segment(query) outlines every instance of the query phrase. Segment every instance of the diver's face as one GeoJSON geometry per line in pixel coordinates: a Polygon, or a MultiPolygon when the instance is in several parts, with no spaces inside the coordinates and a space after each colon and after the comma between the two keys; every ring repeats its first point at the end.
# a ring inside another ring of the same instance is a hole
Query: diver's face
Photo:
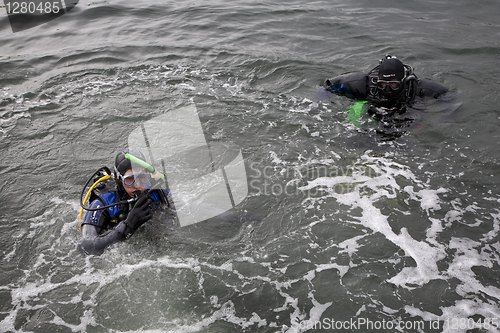
{"type": "Polygon", "coordinates": [[[122,183],[123,181],[123,186],[125,190],[130,197],[134,197],[134,192],[138,191],[142,194],[146,189],[147,185],[149,185],[150,176],[145,169],[134,170],[130,169],[123,175],[122,183]],[[143,179],[148,177],[149,175],[149,179],[143,179]]]}
{"type": "Polygon", "coordinates": [[[388,80],[379,79],[377,82],[377,86],[383,96],[390,98],[392,97],[399,96],[401,91],[403,87],[403,82],[399,80],[392,80],[388,81],[388,80]]]}

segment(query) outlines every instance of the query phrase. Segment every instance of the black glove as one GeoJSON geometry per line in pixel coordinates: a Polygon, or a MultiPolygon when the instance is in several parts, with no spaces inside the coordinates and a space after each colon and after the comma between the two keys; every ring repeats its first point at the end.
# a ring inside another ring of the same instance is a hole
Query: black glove
{"type": "Polygon", "coordinates": [[[139,227],[151,218],[151,210],[149,206],[153,201],[149,196],[144,196],[137,201],[132,209],[129,213],[125,221],[123,222],[125,226],[122,236],[124,239],[128,239],[139,227]]]}

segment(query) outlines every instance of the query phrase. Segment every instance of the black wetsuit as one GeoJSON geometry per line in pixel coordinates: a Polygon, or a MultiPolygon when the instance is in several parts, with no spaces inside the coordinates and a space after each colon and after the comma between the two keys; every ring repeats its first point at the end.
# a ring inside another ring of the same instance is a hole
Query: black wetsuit
{"type": "MultiPolygon", "coordinates": [[[[134,207],[133,203],[128,203],[99,210],[91,211],[87,211],[81,223],[81,236],[79,240],[78,249],[85,254],[99,255],[103,253],[106,248],[118,242],[126,239],[130,234],[130,230],[127,230],[127,226],[125,222],[127,215],[134,207]]],[[[107,192],[91,202],[89,209],[94,209],[116,203],[124,198],[120,198],[127,195],[121,191],[107,192]],[[120,197],[119,192],[123,194],[120,197]]],[[[153,202],[163,202],[162,196],[157,189],[149,194],[153,202]]]]}
{"type": "Polygon", "coordinates": [[[337,94],[360,100],[368,100],[374,106],[369,109],[370,114],[377,113],[378,107],[382,107],[392,111],[385,114],[397,112],[404,113],[407,106],[411,106],[416,97],[421,98],[437,98],[446,93],[448,89],[438,83],[428,79],[418,79],[414,74],[410,66],[405,66],[408,74],[404,81],[404,89],[398,97],[390,99],[383,96],[376,85],[378,74],[378,66],[367,74],[360,72],[353,72],[340,75],[326,81],[324,88],[328,91],[337,94]]]}

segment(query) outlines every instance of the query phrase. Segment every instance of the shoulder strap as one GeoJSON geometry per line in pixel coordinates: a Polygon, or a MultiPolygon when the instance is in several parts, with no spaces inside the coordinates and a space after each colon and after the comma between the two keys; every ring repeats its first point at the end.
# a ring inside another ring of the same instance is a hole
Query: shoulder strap
{"type": "MultiPolygon", "coordinates": [[[[103,194],[99,196],[101,199],[105,204],[105,205],[109,205],[117,203],[119,199],[116,192],[109,192],[103,194]]],[[[112,220],[116,215],[117,217],[120,213],[119,205],[107,208],[107,211],[109,215],[112,220]]]]}

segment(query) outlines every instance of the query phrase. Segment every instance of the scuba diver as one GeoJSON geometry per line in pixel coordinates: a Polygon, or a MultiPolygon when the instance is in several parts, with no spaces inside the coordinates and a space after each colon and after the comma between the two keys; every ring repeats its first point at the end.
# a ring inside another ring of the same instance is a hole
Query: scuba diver
{"type": "Polygon", "coordinates": [[[438,83],[428,79],[420,79],[415,75],[412,67],[403,63],[395,57],[388,55],[385,58],[381,59],[379,65],[374,68],[367,74],[360,72],[352,72],[340,75],[326,81],[324,88],[328,91],[335,94],[342,95],[355,99],[367,101],[369,105],[368,111],[370,115],[382,118],[390,117],[396,114],[402,114],[406,112],[407,107],[411,107],[417,97],[422,99],[429,98],[437,98],[448,92],[448,89],[438,83]]]}
{"type": "Polygon", "coordinates": [[[95,176],[100,177],[89,190],[85,199],[80,202],[82,209],[80,213],[80,219],[84,209],[88,210],[80,224],[81,234],[79,240],[78,249],[83,253],[89,255],[100,255],[111,245],[130,238],[136,230],[151,218],[151,204],[156,203],[164,203],[169,204],[167,196],[168,191],[164,189],[151,189],[151,183],[152,175],[159,174],[150,166],[146,163],[143,155],[140,151],[133,149],[125,149],[116,155],[114,167],[114,174],[106,167],[101,168],[94,173],[87,183],[82,191],[82,197],[86,187],[95,176]],[[86,199],[90,198],[90,205],[85,207],[86,199]]]}

